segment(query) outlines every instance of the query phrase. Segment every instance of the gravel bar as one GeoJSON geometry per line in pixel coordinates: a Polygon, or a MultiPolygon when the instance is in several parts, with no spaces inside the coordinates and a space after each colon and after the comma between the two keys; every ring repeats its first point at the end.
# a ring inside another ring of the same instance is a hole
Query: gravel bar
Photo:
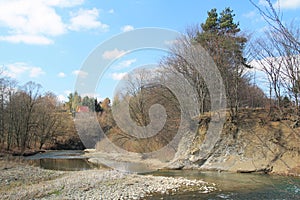
{"type": "Polygon", "coordinates": [[[216,190],[215,184],[210,184],[200,180],[191,180],[183,178],[178,178],[158,176],[148,175],[142,175],[125,173],[114,170],[97,170],[75,171],[70,172],[62,171],[47,170],[31,166],[14,166],[10,167],[2,167],[0,173],[0,195],[2,199],[146,199],[152,195],[161,194],[175,195],[179,192],[194,191],[198,191],[204,193],[208,193],[216,190]]]}

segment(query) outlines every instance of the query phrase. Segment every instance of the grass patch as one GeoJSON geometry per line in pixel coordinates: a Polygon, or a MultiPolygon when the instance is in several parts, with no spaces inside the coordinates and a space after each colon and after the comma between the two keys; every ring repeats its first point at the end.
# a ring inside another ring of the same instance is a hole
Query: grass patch
{"type": "Polygon", "coordinates": [[[57,189],[54,190],[54,191],[47,193],[46,197],[47,196],[56,195],[56,196],[60,195],[63,190],[64,190],[65,186],[63,185],[61,188],[57,189]]]}

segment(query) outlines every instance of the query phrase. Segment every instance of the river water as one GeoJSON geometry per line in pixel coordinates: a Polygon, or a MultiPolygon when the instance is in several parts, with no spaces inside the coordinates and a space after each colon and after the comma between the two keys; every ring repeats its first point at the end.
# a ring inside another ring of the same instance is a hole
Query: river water
{"type": "Polygon", "coordinates": [[[219,190],[208,194],[200,194],[197,192],[182,193],[172,197],[161,195],[156,196],[150,199],[212,199],[210,200],[227,199],[241,200],[248,199],[256,199],[260,200],[265,199],[280,200],[284,199],[288,200],[289,199],[293,200],[300,199],[300,178],[270,175],[248,174],[231,173],[223,172],[220,173],[216,172],[202,172],[194,170],[179,170],[181,171],[173,170],[163,171],[152,173],[155,175],[177,177],[183,177],[191,179],[200,179],[210,183],[215,183],[219,190]]]}
{"type": "Polygon", "coordinates": [[[104,167],[103,165],[96,165],[91,163],[87,161],[87,158],[83,157],[84,152],[80,150],[64,150],[62,151],[48,151],[44,153],[39,153],[35,155],[26,157],[25,159],[31,164],[38,166],[45,169],[59,170],[66,171],[74,171],[85,170],[104,167]]]}
{"type": "MultiPolygon", "coordinates": [[[[216,183],[218,190],[209,194],[199,194],[199,192],[184,192],[174,195],[176,196],[156,195],[148,198],[151,199],[208,199],[212,200],[227,199],[241,200],[248,199],[272,199],[300,200],[300,177],[291,177],[268,175],[246,174],[220,172],[222,173],[214,172],[202,172],[195,170],[170,170],[166,171],[160,171],[150,173],[156,176],[181,177],[192,179],[200,179],[210,183],[216,183]]],[[[105,167],[102,165],[96,165],[89,163],[83,155],[83,151],[49,151],[49,152],[37,154],[26,158],[30,163],[46,169],[61,170],[85,170],[105,167]]]]}

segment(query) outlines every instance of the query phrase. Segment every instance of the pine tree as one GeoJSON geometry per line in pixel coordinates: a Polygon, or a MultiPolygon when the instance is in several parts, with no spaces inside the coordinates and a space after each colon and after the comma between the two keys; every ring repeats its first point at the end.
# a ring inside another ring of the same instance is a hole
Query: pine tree
{"type": "Polygon", "coordinates": [[[247,38],[240,35],[239,23],[234,23],[234,18],[235,16],[230,8],[226,8],[218,15],[217,11],[215,8],[208,12],[208,16],[205,22],[201,24],[202,31],[198,33],[195,39],[202,47],[206,49],[213,59],[219,70],[221,74],[225,85],[227,96],[228,105],[231,111],[231,115],[232,119],[236,118],[239,104],[238,99],[238,93],[239,85],[241,81],[244,67],[249,67],[246,63],[246,59],[243,54],[247,38]]]}
{"type": "Polygon", "coordinates": [[[212,10],[208,12],[208,18],[207,18],[205,23],[203,24],[201,24],[202,30],[203,28],[203,31],[211,32],[215,32],[219,29],[218,24],[218,16],[217,9],[215,8],[213,9],[212,10]]]}
{"type": "Polygon", "coordinates": [[[218,19],[219,27],[220,32],[224,34],[235,34],[241,31],[240,30],[239,27],[238,29],[239,23],[234,23],[233,17],[234,19],[235,14],[233,14],[233,10],[232,10],[229,8],[225,8],[220,14],[220,18],[218,19]]]}

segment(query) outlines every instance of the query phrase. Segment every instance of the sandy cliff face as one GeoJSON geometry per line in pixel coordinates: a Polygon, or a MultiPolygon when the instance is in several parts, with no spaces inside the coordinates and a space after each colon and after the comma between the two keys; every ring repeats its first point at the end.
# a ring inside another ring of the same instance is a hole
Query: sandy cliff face
{"type": "Polygon", "coordinates": [[[273,121],[268,118],[268,113],[264,110],[246,110],[241,112],[239,120],[235,123],[228,121],[224,123],[222,132],[210,153],[205,156],[201,155],[201,145],[205,139],[208,128],[211,124],[209,115],[202,117],[199,121],[199,130],[197,134],[187,133],[180,143],[175,158],[168,168],[179,169],[183,168],[187,169],[220,170],[232,171],[245,173],[252,172],[274,173],[287,174],[300,174],[300,128],[292,127],[294,122],[289,119],[278,121],[273,121]]]}

